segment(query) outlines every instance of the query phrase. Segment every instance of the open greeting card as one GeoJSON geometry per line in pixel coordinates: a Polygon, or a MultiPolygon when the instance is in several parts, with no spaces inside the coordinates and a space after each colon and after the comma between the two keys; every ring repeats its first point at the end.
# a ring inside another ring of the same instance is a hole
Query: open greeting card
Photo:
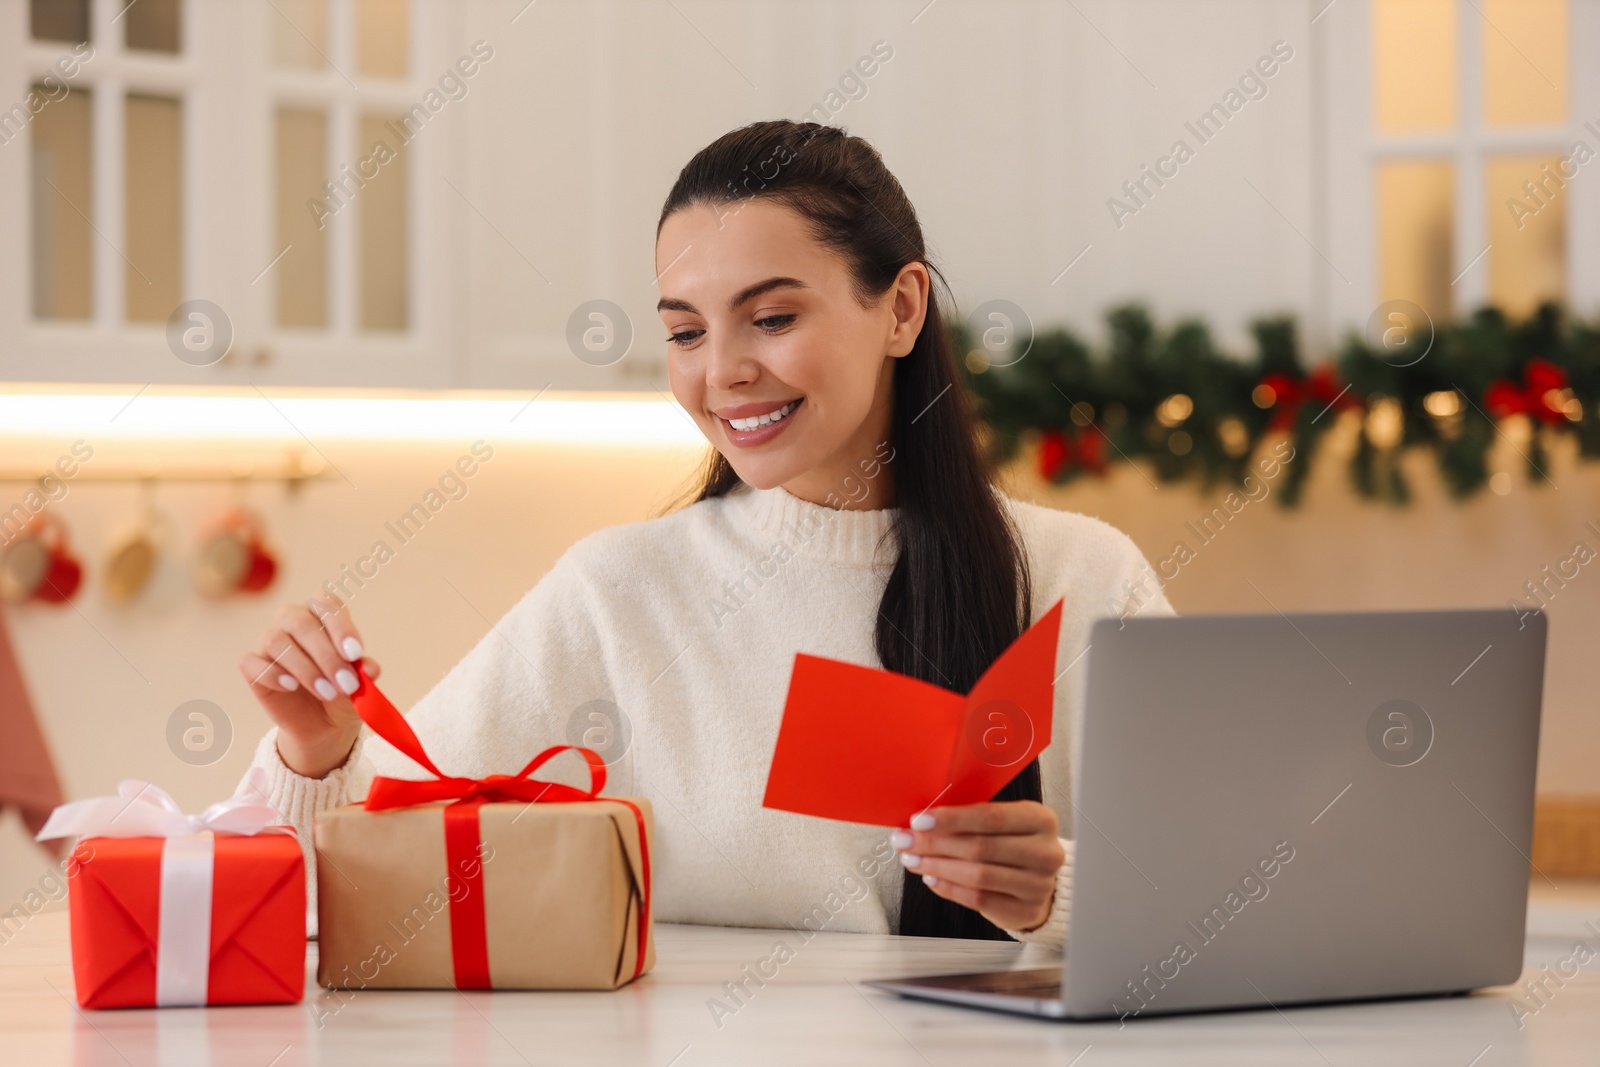
{"type": "Polygon", "coordinates": [[[765,807],[834,819],[887,826],[906,826],[912,815],[931,807],[987,802],[1051,742],[1056,652],[1062,608],[1060,601],[999,656],[966,696],[907,676],[805,654],[796,655],[764,800],[765,807]]]}

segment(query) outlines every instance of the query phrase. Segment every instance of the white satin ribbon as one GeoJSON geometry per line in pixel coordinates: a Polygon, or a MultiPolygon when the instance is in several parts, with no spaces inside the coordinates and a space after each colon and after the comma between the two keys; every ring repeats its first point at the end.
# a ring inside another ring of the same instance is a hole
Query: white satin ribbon
{"type": "Polygon", "coordinates": [[[150,783],[133,779],[121,781],[117,795],[73,801],[56,807],[35,840],[73,836],[88,837],[174,837],[208,830],[251,835],[283,822],[281,814],[266,802],[268,784],[265,770],[256,766],[248,772],[233,797],[210,806],[198,815],[185,814],[170,794],[150,783]]]}
{"type": "Polygon", "coordinates": [[[206,1005],[208,991],[214,863],[214,833],[208,831],[169,838],[162,844],[156,994],[157,1007],[206,1005]]]}
{"type": "Polygon", "coordinates": [[[185,814],[169,793],[149,783],[131,778],[120,783],[117,797],[97,797],[66,803],[55,808],[35,840],[65,837],[162,837],[156,994],[157,1007],[205,1005],[208,991],[214,871],[214,839],[216,832],[252,835],[281,826],[281,813],[265,802],[268,782],[264,768],[252,768],[231,798],[212,805],[198,815],[185,814]]]}

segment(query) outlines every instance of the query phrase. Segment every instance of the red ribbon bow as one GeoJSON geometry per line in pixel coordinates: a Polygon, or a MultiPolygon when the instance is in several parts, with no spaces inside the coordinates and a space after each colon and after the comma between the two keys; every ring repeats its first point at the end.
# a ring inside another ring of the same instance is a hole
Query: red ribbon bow
{"type": "Polygon", "coordinates": [[[363,807],[372,812],[445,800],[455,801],[444,808],[447,865],[452,877],[460,877],[467,891],[450,897],[453,966],[458,989],[491,989],[481,865],[477,860],[481,837],[478,808],[488,802],[562,803],[604,800],[621,804],[631,810],[637,823],[642,879],[635,980],[644,972],[650,916],[651,872],[644,817],[637,805],[625,799],[598,797],[606,782],[606,764],[595,751],[576,745],[551,746],[538,754],[516,775],[493,774],[480,779],[445,776],[433,763],[403,715],[377,688],[359,663],[354,666],[360,683],[351,700],[361,718],[373,731],[436,777],[432,781],[374,777],[363,807]],[[536,780],[530,776],[553,757],[570,750],[584,757],[590,773],[590,786],[587,791],[560,783],[536,780]]]}
{"type": "Polygon", "coordinates": [[[1568,384],[1568,377],[1563,368],[1545,359],[1537,357],[1529,360],[1524,370],[1524,379],[1522,387],[1509,380],[1498,380],[1490,385],[1485,392],[1485,405],[1491,414],[1499,419],[1516,414],[1526,414],[1546,424],[1558,424],[1566,419],[1564,390],[1568,384]]]}
{"type": "Polygon", "coordinates": [[[1303,378],[1297,379],[1281,372],[1268,373],[1258,384],[1257,390],[1266,389],[1271,395],[1267,406],[1274,409],[1269,428],[1274,432],[1288,430],[1295,425],[1301,408],[1311,400],[1340,411],[1360,406],[1360,400],[1348,394],[1348,387],[1341,385],[1332,365],[1324,362],[1303,378]]]}
{"type": "Polygon", "coordinates": [[[1071,437],[1061,429],[1047,429],[1041,434],[1038,458],[1039,475],[1046,481],[1054,481],[1061,469],[1075,464],[1092,473],[1103,474],[1105,470],[1104,437],[1098,427],[1092,427],[1071,437]]]}

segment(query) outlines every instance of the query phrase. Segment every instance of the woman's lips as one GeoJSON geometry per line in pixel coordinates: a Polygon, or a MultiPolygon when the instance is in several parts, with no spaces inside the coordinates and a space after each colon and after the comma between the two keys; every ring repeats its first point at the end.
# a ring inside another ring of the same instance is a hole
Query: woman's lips
{"type": "MultiPolygon", "coordinates": [[[[741,447],[754,447],[768,442],[784,431],[794,419],[803,405],[803,396],[771,411],[781,411],[787,409],[788,413],[775,421],[749,429],[735,428],[731,419],[718,415],[725,435],[732,444],[741,447]]],[[[741,408],[730,409],[741,414],[737,421],[744,422],[756,416],[744,414],[741,408]]],[[[761,414],[768,414],[759,410],[759,406],[755,409],[761,414]]]]}

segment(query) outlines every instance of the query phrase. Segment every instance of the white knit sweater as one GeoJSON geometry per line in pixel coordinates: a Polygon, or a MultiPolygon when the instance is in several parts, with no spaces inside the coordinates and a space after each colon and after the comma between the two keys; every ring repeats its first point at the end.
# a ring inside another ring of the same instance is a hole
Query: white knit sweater
{"type": "MultiPolygon", "coordinates": [[[[895,549],[887,533],[893,510],[840,510],[805,502],[782,489],[739,489],[723,498],[700,502],[664,517],[596,532],[577,542],[407,714],[434,762],[448,775],[515,773],[535,752],[580,737],[598,700],[614,702],[631,725],[631,744],[610,768],[606,794],[647,796],[654,807],[657,840],[652,850],[655,917],[665,922],[883,933],[896,929],[903,870],[881,827],[824,820],[761,807],[794,655],[800,651],[878,668],[872,625],[895,549]]],[[[1041,755],[1045,799],[1070,837],[1084,670],[1078,659],[1094,618],[1123,613],[1134,587],[1144,587],[1140,614],[1172,613],[1140,551],[1127,536],[1097,519],[1007,499],[1031,566],[1035,619],[1063,597],[1052,745],[1041,755]]],[[[272,803],[299,832],[311,865],[310,834],[316,812],[363,799],[373,774],[423,778],[428,774],[366,730],[346,764],[320,780],[290,772],[277,755],[275,728],[262,739],[253,762],[269,771],[272,803]]],[[[1071,841],[1049,920],[1033,932],[1008,931],[1021,940],[1064,945],[1070,896],[1071,841]]],[[[562,755],[539,776],[586,785],[577,759],[562,755]]]]}

